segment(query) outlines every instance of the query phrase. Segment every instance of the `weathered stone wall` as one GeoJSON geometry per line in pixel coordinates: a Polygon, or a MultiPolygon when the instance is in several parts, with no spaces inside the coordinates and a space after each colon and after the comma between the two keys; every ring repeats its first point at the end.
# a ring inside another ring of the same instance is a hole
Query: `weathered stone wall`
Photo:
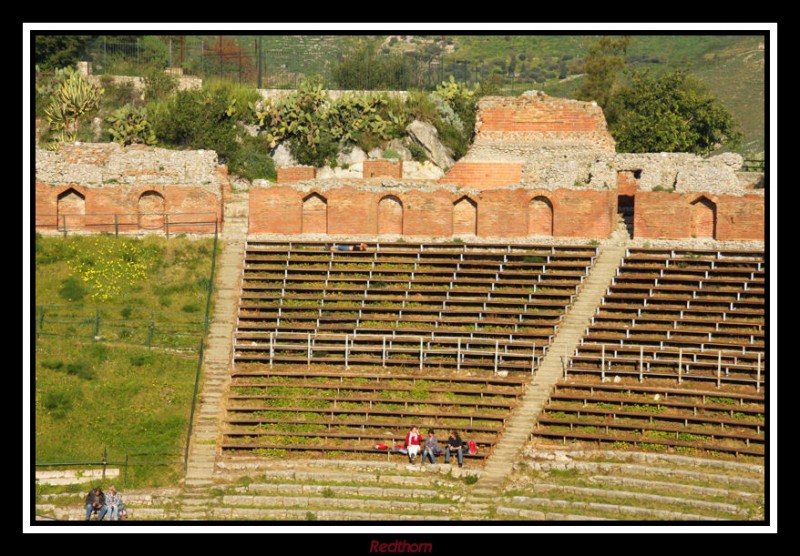
{"type": "Polygon", "coordinates": [[[212,151],[176,151],[145,146],[122,147],[116,143],[84,144],[63,144],[58,153],[39,149],[35,150],[36,176],[36,226],[45,229],[52,227],[59,216],[80,212],[84,217],[68,217],[68,224],[111,231],[100,223],[113,223],[115,214],[119,215],[116,221],[124,224],[123,232],[137,229],[154,229],[168,221],[174,233],[213,232],[213,220],[222,223],[223,203],[230,198],[230,187],[226,166],[218,166],[216,153],[212,151]],[[139,215],[153,212],[153,207],[166,216],[149,216],[143,222],[139,215]]]}
{"type": "Polygon", "coordinates": [[[765,231],[764,196],[755,194],[738,196],[695,193],[680,194],[667,192],[640,192],[635,195],[634,238],[673,239],[681,239],[710,237],[719,241],[734,240],[753,240],[764,241],[765,231]]]}
{"type": "Polygon", "coordinates": [[[518,97],[484,97],[479,101],[474,146],[503,151],[507,148],[528,150],[546,147],[562,149],[580,149],[614,153],[615,143],[608,130],[602,110],[596,104],[567,99],[550,97],[540,92],[531,91],[518,97]]]}
{"type": "Polygon", "coordinates": [[[522,173],[522,165],[518,163],[464,162],[459,161],[453,166],[448,171],[438,182],[443,183],[453,183],[461,187],[481,189],[500,186],[515,185],[521,183],[522,173]]]}
{"type": "MultiPolygon", "coordinates": [[[[342,97],[348,95],[378,95],[385,94],[391,96],[398,97],[404,101],[409,94],[405,91],[373,91],[351,90],[327,90],[328,97],[333,100],[337,100],[342,97]]],[[[280,100],[297,91],[292,89],[257,89],[258,93],[266,100],[280,100]]]]}
{"type": "Polygon", "coordinates": [[[533,235],[553,235],[563,237],[608,237],[616,220],[616,199],[614,191],[592,191],[562,190],[554,192],[520,187],[510,187],[486,190],[466,189],[429,182],[403,182],[372,180],[366,183],[355,181],[315,180],[278,186],[261,181],[254,183],[250,190],[249,232],[255,234],[279,234],[324,233],[315,225],[314,230],[304,229],[305,203],[311,203],[316,208],[325,207],[325,230],[331,235],[377,235],[382,230],[392,230],[387,233],[417,236],[459,237],[474,234],[478,237],[527,237],[533,235]],[[531,208],[549,206],[552,214],[541,215],[531,208]],[[541,218],[549,222],[544,229],[536,226],[541,218]],[[386,210],[387,198],[391,208],[386,210]]]}

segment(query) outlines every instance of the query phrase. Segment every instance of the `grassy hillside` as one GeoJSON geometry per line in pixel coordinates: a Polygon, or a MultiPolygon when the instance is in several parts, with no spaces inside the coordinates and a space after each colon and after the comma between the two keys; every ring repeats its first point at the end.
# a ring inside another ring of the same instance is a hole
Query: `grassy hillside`
{"type": "MultiPolygon", "coordinates": [[[[211,268],[212,239],[165,238],[127,239],[103,235],[79,237],[36,237],[35,296],[37,307],[37,330],[43,331],[35,340],[35,451],[37,463],[99,461],[106,448],[110,462],[123,462],[127,451],[132,460],[180,461],[188,425],[211,268]],[[168,349],[147,347],[148,342],[168,349]]],[[[176,467],[136,466],[132,469],[128,484],[157,484],[173,480],[176,467]]]]}

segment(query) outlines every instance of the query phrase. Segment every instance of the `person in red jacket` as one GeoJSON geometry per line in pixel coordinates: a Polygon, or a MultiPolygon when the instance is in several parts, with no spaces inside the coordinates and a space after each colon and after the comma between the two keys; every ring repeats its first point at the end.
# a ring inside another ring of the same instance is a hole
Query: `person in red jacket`
{"type": "Polygon", "coordinates": [[[405,446],[408,453],[409,463],[413,464],[416,456],[420,452],[421,436],[416,426],[413,426],[410,431],[406,436],[405,441],[405,446]]]}

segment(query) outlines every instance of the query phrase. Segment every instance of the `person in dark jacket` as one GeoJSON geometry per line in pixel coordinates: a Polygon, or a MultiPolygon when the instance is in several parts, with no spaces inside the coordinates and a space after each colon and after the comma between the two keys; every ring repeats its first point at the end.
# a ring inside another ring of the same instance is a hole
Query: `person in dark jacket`
{"type": "Polygon", "coordinates": [[[445,464],[448,464],[452,453],[457,455],[459,467],[463,467],[463,442],[457,431],[452,431],[448,439],[445,451],[445,464]]]}
{"type": "Polygon", "coordinates": [[[86,507],[86,521],[90,520],[92,512],[98,511],[100,515],[104,515],[106,511],[105,496],[100,487],[96,487],[88,493],[85,501],[86,507]]]}

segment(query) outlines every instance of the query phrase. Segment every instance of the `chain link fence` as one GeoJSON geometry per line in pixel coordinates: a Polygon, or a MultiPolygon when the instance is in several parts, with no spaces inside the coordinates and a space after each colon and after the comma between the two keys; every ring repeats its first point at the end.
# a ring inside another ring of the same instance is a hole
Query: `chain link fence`
{"type": "Polygon", "coordinates": [[[472,85],[491,82],[499,94],[516,94],[535,86],[544,87],[544,76],[540,82],[535,74],[511,71],[500,71],[490,64],[467,60],[446,52],[414,51],[399,54],[380,50],[373,52],[359,51],[364,60],[351,59],[351,65],[339,63],[354,51],[334,36],[318,35],[273,36],[239,35],[182,36],[165,36],[98,37],[89,44],[86,53],[95,74],[142,75],[155,68],[181,68],[184,74],[210,79],[222,79],[260,88],[294,89],[305,79],[317,76],[323,79],[329,88],[370,90],[389,89],[433,89],[438,83],[451,79],[472,85]]]}

